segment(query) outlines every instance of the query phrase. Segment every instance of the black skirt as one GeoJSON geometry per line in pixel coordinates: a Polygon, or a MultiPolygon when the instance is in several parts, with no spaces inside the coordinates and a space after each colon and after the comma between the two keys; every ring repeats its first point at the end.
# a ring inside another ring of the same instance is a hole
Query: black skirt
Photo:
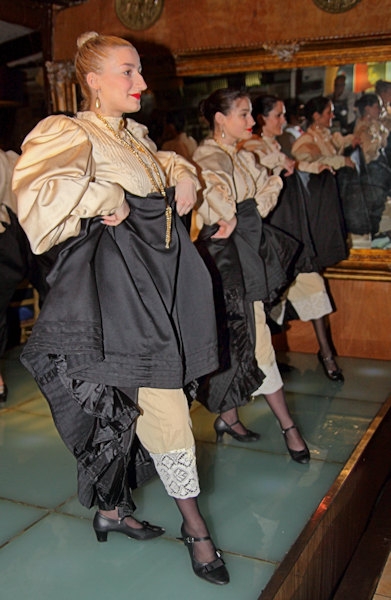
{"type": "Polygon", "coordinates": [[[300,173],[306,193],[306,206],[311,236],[315,253],[314,260],[318,270],[321,271],[347,258],[348,254],[346,227],[336,177],[330,171],[326,170],[319,174],[300,173]]]}
{"type": "Polygon", "coordinates": [[[158,193],[142,198],[125,193],[131,208],[129,217],[117,227],[105,227],[98,218],[84,220],[80,235],[62,244],[47,279],[50,286],[38,320],[22,354],[22,362],[32,373],[50,405],[56,425],[65,443],[78,459],[79,479],[79,500],[87,507],[97,504],[102,508],[110,509],[116,506],[131,507],[130,491],[123,488],[133,440],[133,425],[138,414],[137,391],[139,387],[166,388],[181,388],[218,367],[217,345],[212,288],[209,274],[192,243],[183,224],[175,213],[174,188],[168,188],[167,197],[173,208],[172,240],[169,249],[165,248],[166,221],[165,216],[166,200],[158,193]]]}
{"type": "Polygon", "coordinates": [[[262,222],[254,199],[249,199],[237,204],[237,226],[229,238],[216,240],[210,239],[218,228],[214,226],[204,226],[200,233],[196,245],[210,272],[213,280],[219,343],[219,368],[214,372],[200,379],[196,398],[212,412],[219,413],[248,403],[252,393],[258,389],[264,378],[263,372],[259,369],[255,356],[255,326],[253,302],[259,300],[268,303],[273,301],[290,282],[293,275],[292,266],[300,246],[296,240],[273,227],[262,222]]]}

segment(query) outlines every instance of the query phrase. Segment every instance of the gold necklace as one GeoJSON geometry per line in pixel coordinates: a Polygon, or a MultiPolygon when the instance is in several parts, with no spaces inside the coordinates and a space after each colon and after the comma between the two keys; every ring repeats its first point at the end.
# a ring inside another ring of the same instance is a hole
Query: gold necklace
{"type": "Polygon", "coordinates": [[[166,221],[165,244],[166,248],[170,248],[172,224],[172,208],[168,204],[166,191],[158,166],[151,152],[138,140],[133,136],[129,130],[125,127],[126,132],[130,138],[130,142],[120,136],[106,119],[100,113],[95,113],[97,117],[122,145],[131,151],[145,171],[152,185],[154,191],[160,192],[166,201],[165,216],[166,221]],[[140,153],[145,157],[144,161],[140,153]]]}
{"type": "MultiPolygon", "coordinates": [[[[250,189],[248,184],[249,178],[253,184],[254,195],[256,191],[256,183],[254,178],[250,171],[245,164],[239,157],[239,152],[235,152],[236,162],[230,152],[214,137],[214,140],[221,150],[230,157],[233,167],[233,179],[234,177],[235,165],[241,174],[244,181],[246,187],[245,192],[245,198],[250,198],[250,189]]],[[[235,181],[234,182],[236,193],[236,202],[237,200],[237,193],[235,181]]]]}

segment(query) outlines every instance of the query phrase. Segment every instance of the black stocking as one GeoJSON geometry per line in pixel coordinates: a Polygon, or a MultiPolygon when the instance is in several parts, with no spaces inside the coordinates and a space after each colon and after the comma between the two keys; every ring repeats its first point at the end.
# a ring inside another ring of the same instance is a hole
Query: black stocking
{"type": "Polygon", "coordinates": [[[319,345],[321,355],[325,359],[330,359],[327,363],[327,368],[331,370],[337,370],[338,366],[334,359],[334,353],[332,348],[332,344],[330,340],[330,336],[329,329],[326,324],[327,323],[325,315],[322,317],[317,319],[313,319],[312,322],[319,345]]]}
{"type": "Polygon", "coordinates": [[[246,434],[247,430],[240,421],[238,413],[236,406],[227,411],[219,413],[221,417],[225,423],[231,427],[235,432],[242,435],[246,434]]]}
{"type": "MultiPolygon", "coordinates": [[[[198,505],[197,498],[190,498],[182,499],[174,498],[180,512],[183,518],[183,529],[190,537],[205,537],[209,536],[208,528],[199,510],[198,505]]],[[[197,561],[206,563],[211,562],[216,559],[215,549],[212,540],[200,542],[194,543],[194,556],[197,561]]]]}

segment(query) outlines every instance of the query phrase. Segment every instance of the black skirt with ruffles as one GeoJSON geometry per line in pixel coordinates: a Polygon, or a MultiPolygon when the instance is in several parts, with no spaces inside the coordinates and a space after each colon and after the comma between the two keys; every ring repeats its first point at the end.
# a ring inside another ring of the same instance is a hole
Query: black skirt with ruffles
{"type": "Polygon", "coordinates": [[[32,373],[50,405],[55,423],[64,442],[77,458],[79,499],[87,507],[97,505],[106,510],[119,506],[126,515],[134,508],[127,480],[128,464],[131,454],[138,465],[139,476],[133,476],[136,485],[148,477],[150,463],[143,448],[134,456],[134,424],[138,415],[137,392],[139,387],[178,389],[191,384],[198,378],[216,369],[218,364],[216,330],[212,288],[209,274],[192,243],[182,222],[175,213],[174,188],[168,188],[167,198],[173,208],[172,237],[169,249],[165,247],[166,220],[165,216],[166,200],[158,193],[142,198],[126,193],[125,197],[131,208],[129,217],[117,227],[103,226],[100,218],[84,219],[80,235],[62,244],[47,279],[50,287],[38,320],[22,354],[22,362],[32,373]]]}
{"type": "Polygon", "coordinates": [[[264,378],[255,358],[255,326],[253,302],[259,300],[270,304],[292,280],[295,258],[300,249],[300,244],[290,236],[271,226],[264,224],[258,212],[255,199],[248,199],[237,204],[237,227],[228,239],[212,239],[213,234],[219,229],[215,225],[203,227],[196,242],[196,246],[209,270],[213,281],[219,344],[219,368],[199,380],[197,399],[212,412],[219,413],[247,404],[253,392],[258,389],[264,378]]]}

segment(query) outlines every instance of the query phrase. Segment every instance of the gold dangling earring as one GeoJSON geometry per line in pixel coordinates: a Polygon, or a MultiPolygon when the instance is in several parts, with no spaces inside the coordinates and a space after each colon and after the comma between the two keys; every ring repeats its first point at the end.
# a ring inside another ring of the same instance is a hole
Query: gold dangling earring
{"type": "Polygon", "coordinates": [[[101,104],[99,96],[97,95],[95,102],[95,106],[98,111],[101,107],[101,104]]]}
{"type": "Polygon", "coordinates": [[[222,139],[226,138],[225,137],[225,133],[223,128],[221,134],[222,139]]]}

